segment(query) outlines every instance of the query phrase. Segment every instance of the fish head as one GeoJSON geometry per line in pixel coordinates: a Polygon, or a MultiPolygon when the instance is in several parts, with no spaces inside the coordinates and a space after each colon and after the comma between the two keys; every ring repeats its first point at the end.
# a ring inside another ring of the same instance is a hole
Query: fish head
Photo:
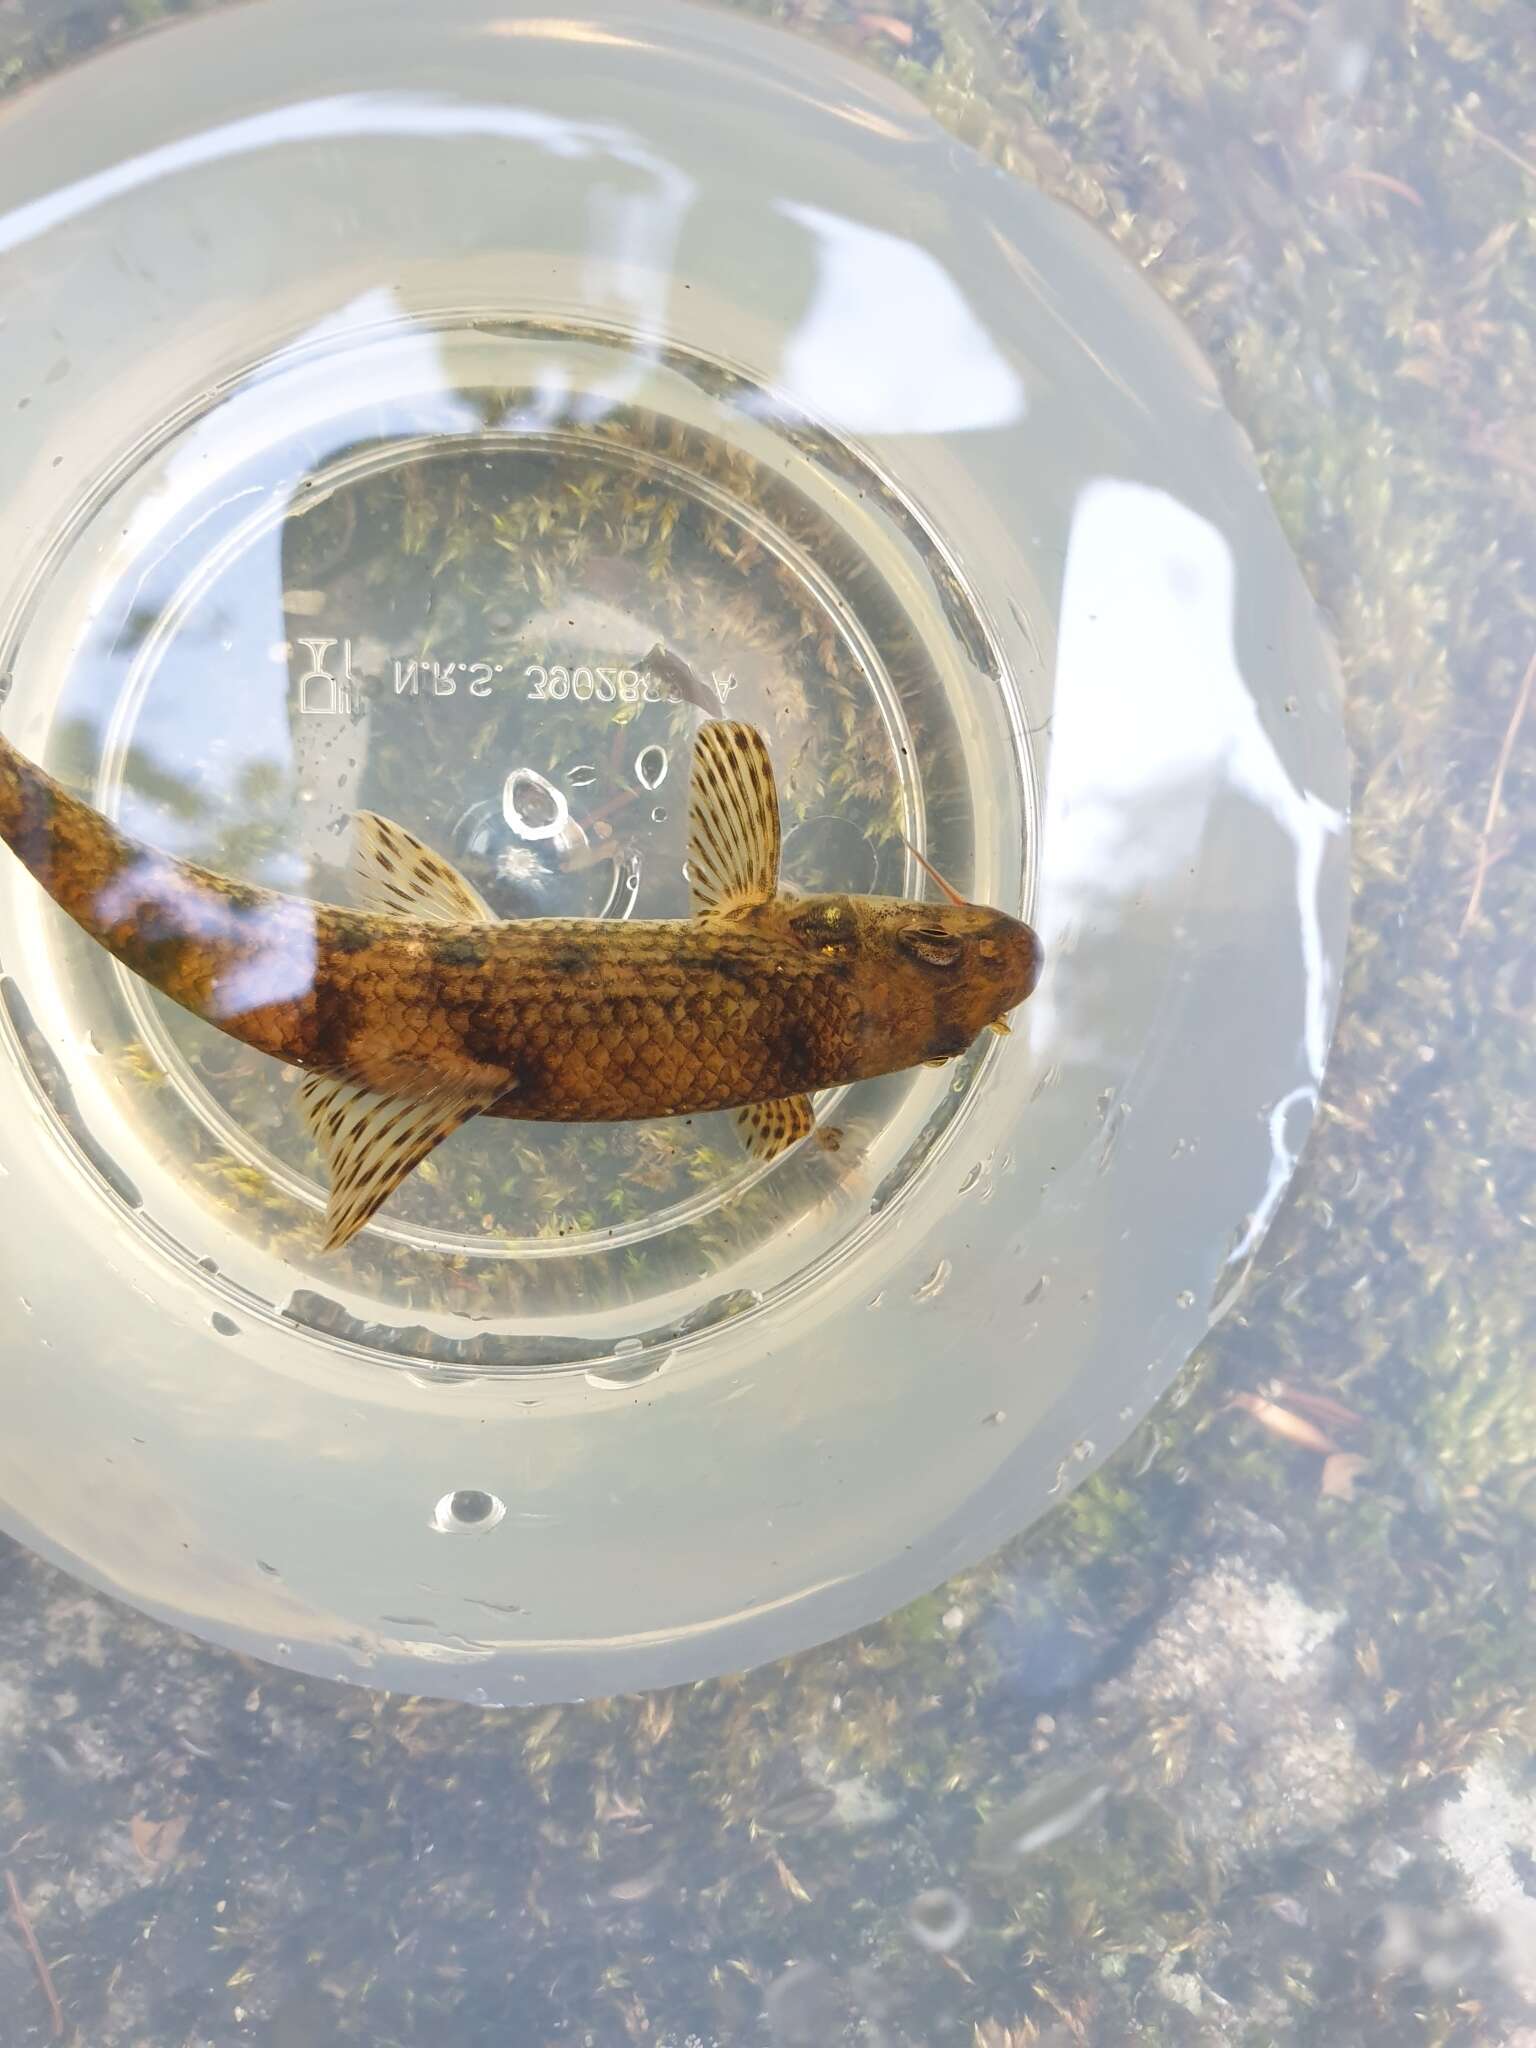
{"type": "Polygon", "coordinates": [[[946,1059],[963,1051],[988,1027],[1004,1025],[1008,1013],[1029,997],[1038,980],[1043,952],[1030,926],[994,908],[966,903],[926,903],[879,897],[829,897],[805,898],[786,906],[786,932],[794,943],[833,962],[858,1005],[869,1058],[866,1073],[888,1072],[925,1061],[946,1059]]]}

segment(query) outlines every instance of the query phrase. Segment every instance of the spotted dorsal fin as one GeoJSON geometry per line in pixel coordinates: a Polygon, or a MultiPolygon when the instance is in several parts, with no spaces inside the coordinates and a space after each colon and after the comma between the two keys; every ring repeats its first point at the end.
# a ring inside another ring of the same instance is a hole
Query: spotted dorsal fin
{"type": "Polygon", "coordinates": [[[704,725],[696,740],[692,771],[688,865],[692,909],[695,915],[744,909],[772,898],[777,888],[781,833],[777,789],[765,741],[754,728],[737,722],[717,720],[704,725]]]}
{"type": "Polygon", "coordinates": [[[306,1077],[299,1090],[300,1107],[327,1167],[330,1181],[325,1250],[341,1248],[371,1219],[379,1207],[444,1138],[505,1093],[505,1079],[457,1079],[406,1098],[369,1089],[343,1078],[315,1073],[306,1077]]]}
{"type": "Polygon", "coordinates": [[[456,869],[402,826],[371,811],[354,813],[350,870],[359,904],[368,910],[447,923],[499,922],[494,911],[456,869]]]}
{"type": "Polygon", "coordinates": [[[814,1127],[814,1112],[809,1096],[802,1094],[742,1107],[735,1112],[735,1121],[748,1150],[754,1157],[766,1160],[774,1158],[810,1133],[814,1127]]]}

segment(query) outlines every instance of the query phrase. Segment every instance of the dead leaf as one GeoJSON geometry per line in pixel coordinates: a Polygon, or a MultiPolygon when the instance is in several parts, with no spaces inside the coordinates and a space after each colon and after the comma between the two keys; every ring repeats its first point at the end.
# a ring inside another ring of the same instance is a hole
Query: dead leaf
{"type": "Polygon", "coordinates": [[[157,1870],[167,1867],[176,1857],[188,1824],[188,1815],[174,1816],[162,1821],[154,1821],[143,1815],[134,1815],[130,1821],[130,1835],[134,1848],[148,1867],[157,1870]]]}
{"type": "Polygon", "coordinates": [[[1367,1467],[1367,1459],[1355,1453],[1337,1452],[1326,1458],[1322,1470],[1319,1492],[1322,1496],[1348,1501],[1353,1500],[1356,1477],[1367,1467]]]}
{"type": "Polygon", "coordinates": [[[670,1859],[663,1858],[649,1869],[630,1878],[618,1881],[609,1887],[607,1896],[618,1902],[627,1903],[644,1901],[662,1888],[669,1871],[670,1859]]]}
{"type": "Polygon", "coordinates": [[[1271,1383],[1272,1390],[1281,1400],[1310,1415],[1320,1423],[1344,1429],[1364,1426],[1364,1417],[1330,1396],[1278,1379],[1271,1383]]]}
{"type": "Polygon", "coordinates": [[[791,1896],[802,1903],[811,1903],[811,1896],[782,1859],[775,1853],[770,1853],[770,1858],[780,1883],[791,1896]]]}
{"type": "Polygon", "coordinates": [[[1311,1422],[1287,1409],[1250,1392],[1238,1392],[1231,1397],[1231,1404],[1241,1408],[1272,1433],[1292,1443],[1324,1455],[1335,1452],[1337,1447],[1333,1440],[1311,1422]]]}
{"type": "Polygon", "coordinates": [[[883,34],[905,47],[911,46],[914,40],[915,32],[911,24],[892,16],[878,13],[860,12],[856,18],[860,26],[873,33],[883,34]]]}

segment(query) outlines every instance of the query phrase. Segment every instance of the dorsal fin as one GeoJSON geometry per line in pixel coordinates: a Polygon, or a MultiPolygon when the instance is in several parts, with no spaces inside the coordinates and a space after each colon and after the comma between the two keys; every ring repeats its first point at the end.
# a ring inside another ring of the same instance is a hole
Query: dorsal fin
{"type": "Polygon", "coordinates": [[[472,886],[445,860],[399,824],[368,810],[354,814],[350,869],[360,906],[369,910],[447,923],[498,922],[496,914],[472,886]]]}
{"type": "Polygon", "coordinates": [[[335,1075],[311,1074],[300,1084],[300,1107],[331,1177],[324,1249],[334,1251],[349,1241],[440,1141],[505,1093],[505,1076],[492,1081],[465,1079],[444,1082],[428,1092],[406,1098],[377,1092],[335,1075]]]}
{"type": "Polygon", "coordinates": [[[766,744],[757,730],[739,722],[716,720],[704,725],[696,739],[691,780],[688,868],[693,914],[738,910],[771,899],[777,888],[781,833],[777,790],[766,744]]]}
{"type": "Polygon", "coordinates": [[[814,1110],[809,1096],[802,1094],[742,1107],[735,1112],[735,1121],[749,1152],[758,1159],[772,1159],[809,1134],[814,1127],[814,1110]]]}

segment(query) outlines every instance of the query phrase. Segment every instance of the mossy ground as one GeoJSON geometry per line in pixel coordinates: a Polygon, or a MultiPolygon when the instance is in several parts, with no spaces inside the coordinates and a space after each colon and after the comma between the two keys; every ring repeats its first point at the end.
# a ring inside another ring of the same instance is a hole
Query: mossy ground
{"type": "MultiPolygon", "coordinates": [[[[1493,775],[1536,644],[1536,21],[1521,0],[1034,0],[852,9],[789,0],[767,12],[890,67],[961,133],[1102,226],[1178,311],[1211,357],[1341,649],[1354,754],[1356,925],[1343,1013],[1320,1125],[1243,1304],[1113,1465],[1001,1558],[858,1637],[751,1676],[636,1700],[498,1715],[340,1690],[204,1649],[77,1590],[14,1548],[0,1559],[3,1855],[30,1905],[74,2038],[99,2044],[704,2042],[873,2040],[1002,2048],[1032,2041],[1495,2044],[1531,2022],[1433,1824],[1480,1755],[1519,1780],[1535,1747],[1536,1383],[1532,1374],[1533,719],[1515,739],[1491,822],[1493,775]],[[973,1865],[979,1826],[1060,1764],[1100,1770],[1113,1789],[1092,1820],[1003,1874],[973,1865]],[[1349,1499],[1321,1492],[1322,1457],[1271,1432],[1229,1396],[1264,1393],[1365,1460],[1349,1499]],[[942,1957],[912,1941],[907,1905],[936,1884],[968,1895],[973,1931],[942,1957]],[[1256,1677],[1179,1651],[1257,1621],[1256,1677]],[[1332,1787],[1306,1780],[1310,1729],[1334,1765],[1332,1787]],[[1231,1829],[1212,1825],[1212,1782],[1230,1792],[1231,1829]]],[[[95,40],[102,21],[33,4],[0,11],[0,79],[95,40]]],[[[49,2016],[18,1937],[0,1927],[0,2039],[45,2040],[49,2016]]]]}

